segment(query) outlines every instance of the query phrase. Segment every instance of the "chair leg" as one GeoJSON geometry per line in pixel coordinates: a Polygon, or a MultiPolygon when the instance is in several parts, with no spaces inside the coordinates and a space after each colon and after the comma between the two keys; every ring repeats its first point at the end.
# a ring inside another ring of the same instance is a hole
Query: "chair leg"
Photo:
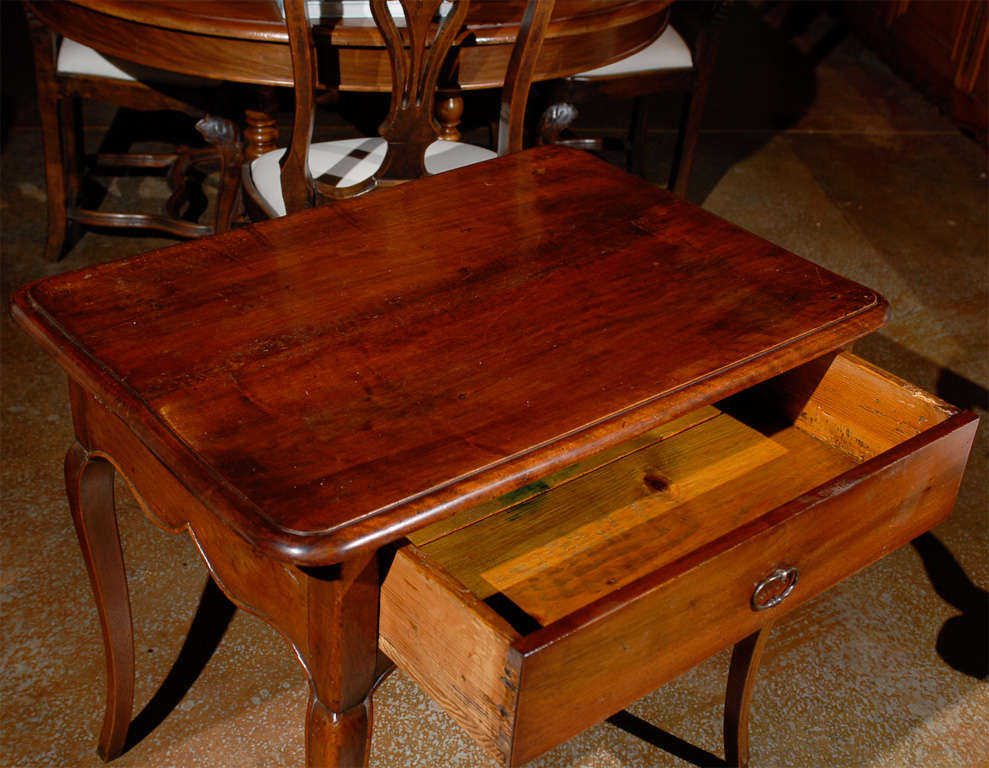
{"type": "Polygon", "coordinates": [[[35,19],[29,15],[32,42],[34,47],[37,90],[37,101],[42,131],[48,211],[48,229],[45,250],[45,258],[54,262],[62,257],[68,227],[64,154],[60,124],[60,95],[55,79],[54,40],[51,32],[35,19]]]}
{"type": "Polygon", "coordinates": [[[68,451],[65,462],[65,477],[70,508],[84,559],[88,570],[102,625],[107,667],[107,704],[98,749],[100,756],[107,762],[124,752],[133,703],[135,662],[131,613],[126,577],[115,512],[113,495],[114,467],[106,460],[92,456],[82,445],[76,443],[68,451]]]}
{"type": "Polygon", "coordinates": [[[681,115],[681,122],[677,135],[668,184],[668,189],[676,195],[683,198],[686,194],[699,130],[700,111],[696,94],[687,93],[684,97],[684,104],[681,115]]]}
{"type": "Polygon", "coordinates": [[[701,120],[710,86],[717,57],[719,35],[717,31],[722,23],[727,3],[716,3],[712,11],[713,17],[708,23],[708,31],[699,47],[698,60],[692,90],[686,97],[669,184],[669,189],[679,197],[686,197],[691,170],[701,124],[701,120]]]}
{"type": "Polygon", "coordinates": [[[82,187],[82,176],[85,159],[84,137],[82,127],[82,106],[78,97],[71,96],[61,99],[61,135],[63,143],[63,152],[66,202],[65,207],[68,214],[78,205],[82,187]]]}
{"type": "Polygon", "coordinates": [[[196,127],[206,141],[216,149],[220,159],[220,171],[214,222],[214,233],[221,233],[229,230],[233,220],[241,187],[243,156],[243,144],[240,140],[237,128],[229,119],[207,116],[197,122],[196,127]]]}
{"type": "Polygon", "coordinates": [[[183,145],[176,148],[176,156],[167,172],[167,181],[172,193],[164,205],[164,211],[168,217],[179,219],[182,206],[189,200],[188,185],[188,176],[195,159],[193,151],[183,145]]]}
{"type": "Polygon", "coordinates": [[[734,646],[731,659],[726,692],[724,716],[724,740],[727,765],[739,768],[747,768],[749,759],[748,722],[751,697],[762,654],[770,629],[769,624],[745,638],[734,646]]]}
{"type": "Polygon", "coordinates": [[[645,178],[646,170],[646,157],[649,103],[648,97],[641,96],[634,99],[632,120],[630,125],[629,148],[627,163],[630,172],[645,178]]]}

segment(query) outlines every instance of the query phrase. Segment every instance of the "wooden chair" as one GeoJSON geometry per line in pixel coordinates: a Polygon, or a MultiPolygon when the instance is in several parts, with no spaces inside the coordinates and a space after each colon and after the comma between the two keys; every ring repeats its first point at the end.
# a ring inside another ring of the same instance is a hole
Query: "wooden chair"
{"type": "Polygon", "coordinates": [[[539,126],[541,142],[601,150],[603,139],[561,139],[559,135],[573,124],[579,113],[574,105],[604,99],[634,99],[633,115],[627,139],[629,170],[644,176],[647,137],[648,97],[655,93],[672,91],[684,93],[684,101],[667,188],[681,197],[685,196],[698,137],[701,119],[719,46],[720,36],[729,3],[725,0],[680,3],[672,8],[672,21],[655,41],[635,54],[602,67],[572,76],[556,83],[551,91],[550,104],[543,113],[539,126]]]}
{"type": "Polygon", "coordinates": [[[312,143],[317,69],[317,44],[321,33],[307,20],[305,0],[286,0],[284,5],[291,46],[295,86],[294,122],[289,147],[266,153],[244,168],[244,184],[253,217],[278,217],[319,203],[361,195],[375,188],[458,168],[522,149],[523,119],[534,68],[553,6],[553,0],[528,0],[502,90],[497,152],[482,147],[438,139],[441,130],[434,117],[435,91],[441,69],[455,45],[461,43],[469,0],[452,3],[430,0],[426,2],[371,0],[370,9],[387,47],[391,64],[393,86],[389,112],[376,137],[312,143]],[[404,26],[398,13],[400,7],[404,14],[404,26]]]}
{"type": "Polygon", "coordinates": [[[97,50],[55,34],[28,13],[34,50],[38,106],[43,134],[48,205],[48,232],[44,256],[54,262],[62,257],[72,224],[97,227],[150,229],[188,238],[226,231],[230,226],[239,186],[240,166],[240,144],[236,127],[226,119],[208,115],[203,105],[212,101],[220,82],[152,69],[101,55],[97,50]],[[180,145],[174,152],[105,154],[84,158],[81,117],[81,101],[92,100],[141,111],[172,110],[185,113],[197,119],[196,127],[211,147],[192,149],[180,145]],[[126,213],[95,210],[83,207],[81,193],[84,165],[122,169],[166,170],[171,193],[162,213],[126,213]],[[182,214],[188,195],[187,178],[190,168],[200,165],[220,166],[220,183],[212,223],[197,223],[182,214]]]}

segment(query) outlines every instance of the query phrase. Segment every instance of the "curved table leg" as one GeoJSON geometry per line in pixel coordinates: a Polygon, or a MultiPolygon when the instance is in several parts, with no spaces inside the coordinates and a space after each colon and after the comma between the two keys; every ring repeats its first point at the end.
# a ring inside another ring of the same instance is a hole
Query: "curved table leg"
{"type": "Polygon", "coordinates": [[[308,768],[338,767],[343,768],[367,766],[370,749],[372,707],[370,697],[344,713],[331,713],[319,702],[314,693],[311,693],[307,712],[306,731],[306,756],[308,768]]]}
{"type": "Polygon", "coordinates": [[[65,462],[65,476],[70,509],[96,600],[102,627],[107,665],[107,704],[98,749],[103,760],[111,760],[123,752],[132,711],[134,688],[134,648],[130,603],[114,505],[114,467],[104,459],[92,456],[81,444],[75,443],[68,451],[65,462]]]}
{"type": "Polygon", "coordinates": [[[161,463],[123,422],[70,379],[73,417],[77,438],[66,459],[66,478],[70,504],[100,613],[108,667],[108,700],[99,753],[108,761],[127,749],[134,688],[134,643],[129,598],[113,502],[114,467],[129,467],[126,477],[140,506],[154,523],[168,532],[191,534],[215,582],[236,605],[268,622],[288,640],[307,674],[311,692],[307,723],[307,765],[311,768],[352,768],[366,765],[369,752],[372,692],[394,665],[378,649],[378,612],[380,580],[388,555],[371,552],[339,564],[316,568],[301,568],[260,554],[247,542],[235,534],[161,463]]]}
{"type": "Polygon", "coordinates": [[[748,725],[749,708],[756,675],[771,625],[767,625],[745,638],[734,646],[731,659],[726,693],[724,719],[724,740],[727,765],[746,768],[749,760],[748,725]]]}

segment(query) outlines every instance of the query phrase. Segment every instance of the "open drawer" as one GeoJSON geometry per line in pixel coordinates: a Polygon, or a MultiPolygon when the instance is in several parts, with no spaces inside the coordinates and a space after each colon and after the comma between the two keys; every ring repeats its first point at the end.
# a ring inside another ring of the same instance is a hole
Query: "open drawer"
{"type": "Polygon", "coordinates": [[[845,353],[804,365],[727,400],[706,407],[515,492],[417,532],[397,553],[381,590],[380,647],[503,765],[519,765],[554,747],[903,544],[944,519],[951,511],[975,429],[977,419],[845,353]]]}

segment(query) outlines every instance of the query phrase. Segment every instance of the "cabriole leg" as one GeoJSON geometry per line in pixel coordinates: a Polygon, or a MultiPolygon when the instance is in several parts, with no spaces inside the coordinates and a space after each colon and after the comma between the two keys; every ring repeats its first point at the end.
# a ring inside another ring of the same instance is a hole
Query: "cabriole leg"
{"type": "Polygon", "coordinates": [[[763,650],[771,628],[767,625],[745,638],[734,646],[731,659],[726,693],[724,719],[724,736],[726,764],[743,768],[748,767],[749,755],[748,726],[750,701],[763,650]]]}
{"type": "Polygon", "coordinates": [[[330,712],[317,698],[314,692],[310,695],[306,726],[306,751],[308,768],[361,768],[368,765],[372,717],[372,707],[370,697],[345,712],[339,713],[330,712]]]}
{"type": "Polygon", "coordinates": [[[131,613],[126,577],[114,506],[114,467],[104,459],[92,456],[82,445],[76,443],[69,449],[65,463],[65,476],[70,509],[94,593],[102,627],[106,659],[107,681],[107,704],[98,749],[103,760],[110,760],[123,753],[132,712],[134,688],[134,649],[131,613]]]}

